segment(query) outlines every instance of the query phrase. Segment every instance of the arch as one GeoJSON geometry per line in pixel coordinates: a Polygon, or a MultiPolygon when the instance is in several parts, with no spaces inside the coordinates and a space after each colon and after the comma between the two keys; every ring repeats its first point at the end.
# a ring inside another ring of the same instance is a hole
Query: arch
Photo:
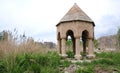
{"type": "Polygon", "coordinates": [[[86,30],[85,29],[82,33],[82,37],[83,47],[83,57],[86,57],[87,55],[87,51],[86,47],[88,46],[88,42],[89,32],[86,30]]]}
{"type": "Polygon", "coordinates": [[[66,33],[66,41],[67,41],[69,36],[71,37],[72,45],[72,49],[75,56],[75,41],[74,32],[72,30],[68,30],[66,33]]]}

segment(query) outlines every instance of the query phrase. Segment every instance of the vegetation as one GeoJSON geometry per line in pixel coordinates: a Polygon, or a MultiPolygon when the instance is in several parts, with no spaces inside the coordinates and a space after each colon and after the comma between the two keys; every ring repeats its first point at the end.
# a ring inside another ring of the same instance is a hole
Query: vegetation
{"type": "MultiPolygon", "coordinates": [[[[32,73],[30,72],[35,73],[54,73],[58,72],[59,73],[63,73],[59,71],[59,66],[62,65],[64,70],[65,67],[69,67],[72,63],[71,62],[67,60],[61,61],[61,59],[59,55],[55,52],[49,52],[45,54],[37,53],[32,53],[16,54],[17,55],[13,54],[12,54],[6,57],[2,58],[0,58],[0,73],[32,73]]],[[[120,73],[120,53],[118,52],[109,52],[107,53],[96,53],[96,59],[91,61],[92,62],[87,62],[85,61],[81,63],[82,62],[78,62],[75,64],[79,66],[79,67],[76,71],[76,73],[96,73],[100,71],[103,72],[112,73],[113,71],[117,71],[115,72],[120,73]]]]}
{"type": "MultiPolygon", "coordinates": [[[[22,42],[18,43],[16,43],[16,39],[12,37],[7,40],[4,40],[0,41],[0,73],[64,73],[64,69],[68,67],[72,64],[73,64],[72,62],[67,59],[61,59],[61,57],[55,52],[57,51],[50,50],[39,44],[34,42],[35,41],[29,38],[25,39],[21,38],[22,42]],[[62,67],[62,72],[60,69],[61,65],[62,67]]],[[[74,64],[78,66],[76,73],[114,73],[112,72],[120,73],[120,52],[103,52],[101,53],[96,53],[96,58],[92,60],[90,61],[92,62],[87,62],[86,59],[81,62],[74,63],[74,64]]],[[[69,58],[73,58],[74,57],[73,52],[69,51],[68,50],[67,54],[69,58]]],[[[25,37],[24,35],[23,37],[25,37]]]]}
{"type": "Polygon", "coordinates": [[[120,57],[119,59],[120,55],[120,52],[110,52],[106,53],[102,52],[104,53],[96,53],[96,59],[91,61],[92,62],[88,62],[84,61],[83,63],[77,62],[76,64],[80,66],[80,67],[77,71],[77,73],[101,73],[99,72],[104,73],[104,72],[107,73],[114,73],[112,72],[116,71],[116,73],[120,73],[120,66],[119,68],[120,64],[120,57]]]}
{"type": "Polygon", "coordinates": [[[68,58],[74,58],[74,53],[72,51],[68,50],[67,53],[68,58]]]}
{"type": "Polygon", "coordinates": [[[94,39],[93,44],[94,42],[94,47],[97,48],[98,48],[98,47],[100,43],[99,44],[98,40],[94,39]]]}
{"type": "Polygon", "coordinates": [[[117,34],[117,47],[120,51],[120,29],[119,27],[117,34]]]}
{"type": "Polygon", "coordinates": [[[72,40],[70,39],[68,39],[66,43],[67,46],[71,46],[72,44],[72,40]]]}
{"type": "MultiPolygon", "coordinates": [[[[68,39],[66,43],[67,46],[69,50],[71,50],[69,49],[73,46],[71,46],[72,44],[72,40],[70,39],[68,39]]],[[[100,44],[98,40],[96,39],[94,39],[93,44],[94,42],[94,47],[97,48],[98,48],[99,44],[100,44]]],[[[82,41],[80,41],[80,45],[82,45],[82,41]]],[[[87,45],[88,47],[88,43],[87,41],[87,45]]],[[[119,37],[120,38],[120,35],[119,33],[119,37]]],[[[120,39],[119,38],[119,41],[120,41],[120,39]]],[[[120,33],[120,31],[118,32],[120,33]]]]}
{"type": "Polygon", "coordinates": [[[47,72],[51,73],[55,73],[59,71],[58,67],[59,67],[60,62],[60,58],[58,54],[55,52],[48,52],[47,54],[31,53],[26,53],[18,55],[11,55],[8,57],[4,58],[0,60],[0,73],[32,73],[30,72],[35,73],[49,73],[47,72]]]}

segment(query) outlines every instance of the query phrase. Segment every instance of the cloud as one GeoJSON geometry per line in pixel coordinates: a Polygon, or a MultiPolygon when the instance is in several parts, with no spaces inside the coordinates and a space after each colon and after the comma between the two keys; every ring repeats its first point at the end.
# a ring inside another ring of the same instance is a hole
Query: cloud
{"type": "Polygon", "coordinates": [[[37,40],[39,39],[44,40],[48,40],[56,42],[56,26],[55,26],[59,21],[72,6],[75,2],[76,2],[85,13],[92,18],[96,25],[95,30],[95,36],[98,37],[111,34],[116,33],[117,29],[117,28],[120,24],[119,23],[120,17],[119,12],[120,14],[119,6],[120,8],[119,2],[120,4],[120,0],[82,0],[74,0],[76,1],[70,0],[0,0],[0,31],[5,30],[15,31],[14,30],[15,27],[17,29],[19,34],[21,34],[25,33],[27,37],[28,36],[31,36],[37,40]]]}
{"type": "Polygon", "coordinates": [[[99,20],[95,20],[96,25],[95,30],[95,34],[96,38],[98,38],[102,36],[112,35],[117,33],[118,29],[119,26],[120,28],[120,21],[119,23],[120,17],[120,13],[119,15],[120,11],[119,9],[120,5],[119,6],[120,1],[118,0],[112,1],[114,0],[110,0],[106,3],[108,3],[107,8],[103,15],[101,16],[99,20]]]}
{"type": "Polygon", "coordinates": [[[111,35],[116,34],[119,26],[120,26],[120,22],[118,22],[120,19],[120,18],[115,17],[117,16],[111,15],[107,15],[103,17],[102,17],[100,21],[98,22],[96,22],[95,33],[96,38],[103,36],[111,35]]]}

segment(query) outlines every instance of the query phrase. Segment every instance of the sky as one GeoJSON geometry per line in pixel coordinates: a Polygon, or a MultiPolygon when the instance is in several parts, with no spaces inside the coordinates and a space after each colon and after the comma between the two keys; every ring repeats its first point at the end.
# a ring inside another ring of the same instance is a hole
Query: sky
{"type": "Polygon", "coordinates": [[[74,4],[75,3],[77,3],[78,6],[94,21],[95,25],[95,31],[94,29],[95,34],[95,38],[98,38],[102,36],[112,35],[117,33],[118,27],[120,27],[120,8],[119,10],[120,4],[120,0],[0,0],[0,32],[1,32],[4,30],[8,30],[12,32],[13,32],[15,28],[18,32],[18,34],[24,34],[24,32],[27,37],[32,37],[37,41],[45,41],[56,42],[56,25],[60,20],[68,11],[74,4]]]}

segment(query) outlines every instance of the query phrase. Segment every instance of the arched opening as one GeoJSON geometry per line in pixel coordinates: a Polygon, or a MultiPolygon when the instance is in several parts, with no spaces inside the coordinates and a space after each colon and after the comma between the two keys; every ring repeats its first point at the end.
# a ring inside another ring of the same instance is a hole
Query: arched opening
{"type": "Polygon", "coordinates": [[[58,41],[58,45],[59,53],[61,54],[62,53],[61,48],[61,41],[60,32],[58,32],[58,38],[57,36],[58,41]]]}
{"type": "Polygon", "coordinates": [[[68,30],[66,34],[66,40],[68,44],[68,46],[72,46],[71,45],[73,46],[71,47],[73,51],[73,52],[75,56],[75,41],[74,34],[72,30],[68,30]]]}
{"type": "Polygon", "coordinates": [[[84,30],[82,33],[82,37],[83,49],[83,57],[86,57],[87,53],[88,40],[88,38],[89,34],[87,30],[84,30]]]}

